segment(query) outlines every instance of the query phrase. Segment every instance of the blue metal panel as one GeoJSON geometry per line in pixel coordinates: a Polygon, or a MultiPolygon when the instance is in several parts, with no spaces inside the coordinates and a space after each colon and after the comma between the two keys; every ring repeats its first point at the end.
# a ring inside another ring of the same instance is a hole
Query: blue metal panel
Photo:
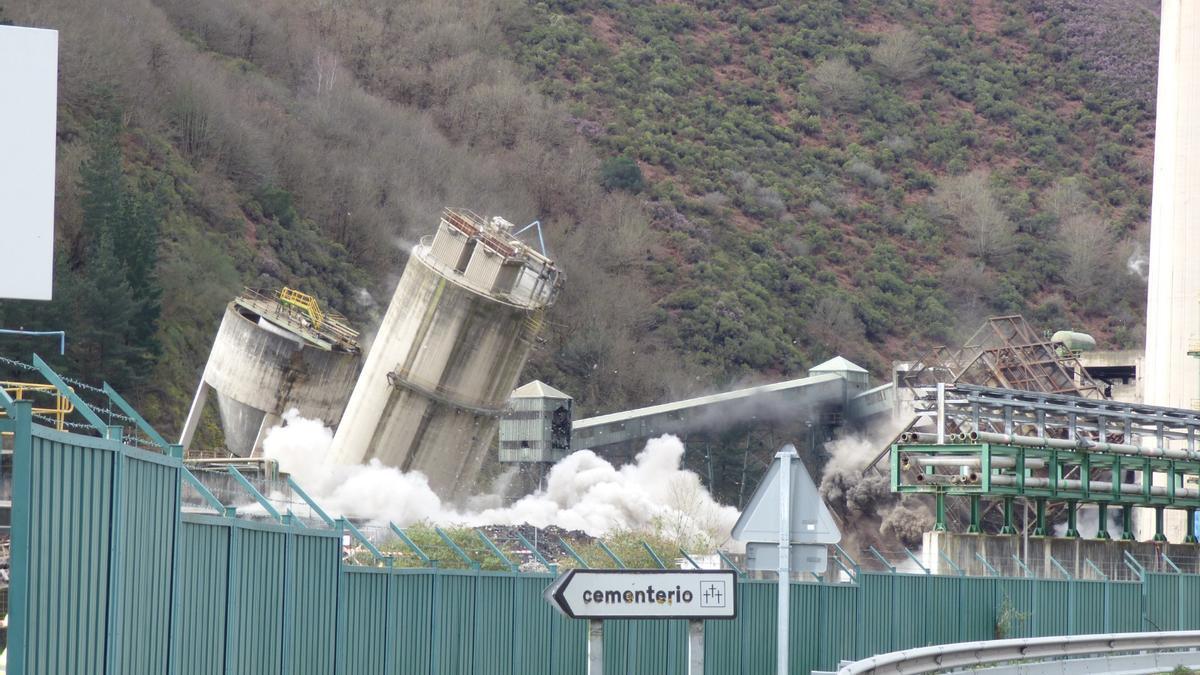
{"type": "Polygon", "coordinates": [[[284,586],[284,566],[286,534],[278,529],[261,526],[251,527],[246,523],[238,523],[238,553],[232,557],[230,567],[235,577],[237,602],[231,617],[233,632],[231,669],[236,673],[252,673],[256,675],[278,675],[282,672],[283,629],[281,622],[284,586]]]}
{"type": "Polygon", "coordinates": [[[430,672],[432,635],[434,622],[432,596],[436,572],[424,571],[413,573],[406,570],[393,572],[388,603],[397,610],[397,620],[390,636],[389,647],[394,650],[395,672],[401,675],[424,675],[430,672]]]}
{"type": "Polygon", "coordinates": [[[1180,575],[1153,573],[1146,573],[1145,578],[1146,597],[1145,616],[1149,625],[1148,630],[1177,630],[1179,625],[1180,575]]]}
{"type": "Polygon", "coordinates": [[[1111,584],[1101,581],[1074,581],[1073,586],[1073,601],[1069,609],[1072,614],[1072,634],[1096,634],[1110,632],[1108,625],[1108,617],[1110,613],[1110,601],[1106,588],[1111,584]]]}
{"type": "Polygon", "coordinates": [[[435,675],[454,675],[471,672],[473,646],[471,642],[474,608],[474,576],[441,571],[443,576],[439,594],[434,600],[440,605],[443,623],[457,628],[453,630],[442,630],[434,646],[439,656],[435,675]]]}
{"type": "Polygon", "coordinates": [[[343,576],[345,589],[346,619],[345,642],[341,650],[344,660],[344,673],[351,674],[364,673],[385,673],[384,661],[385,647],[392,638],[387,634],[388,588],[390,576],[385,569],[346,567],[343,576]]]}
{"type": "Polygon", "coordinates": [[[960,590],[958,611],[950,615],[961,624],[958,636],[958,641],[968,641],[994,639],[997,633],[997,615],[1002,599],[996,590],[997,580],[992,578],[978,577],[959,577],[960,590]]]}
{"type": "Polygon", "coordinates": [[[1111,630],[1115,632],[1133,632],[1147,630],[1143,617],[1142,600],[1143,584],[1134,582],[1109,582],[1111,613],[1111,630]]]}
{"type": "Polygon", "coordinates": [[[1179,606],[1179,630],[1195,630],[1200,628],[1200,601],[1200,576],[1194,575],[1179,575],[1179,588],[1178,595],[1180,599],[1179,606]]]}
{"type": "Polygon", "coordinates": [[[1040,580],[1032,583],[1032,590],[1034,607],[1033,611],[1036,628],[1036,635],[1041,636],[1066,635],[1072,633],[1071,616],[1073,612],[1072,582],[1063,580],[1040,580]]]}
{"type": "Polygon", "coordinates": [[[175,635],[179,675],[221,675],[224,671],[226,614],[230,536],[232,528],[229,524],[220,524],[219,520],[185,515],[180,534],[177,606],[176,610],[175,635]]]}
{"type": "Polygon", "coordinates": [[[297,675],[332,675],[334,671],[335,639],[334,622],[330,619],[335,615],[337,604],[339,567],[341,543],[335,532],[320,533],[310,532],[293,535],[292,584],[291,652],[290,673],[297,675]]]}
{"type": "Polygon", "coordinates": [[[30,462],[30,505],[28,603],[25,672],[29,675],[58,675],[62,673],[100,673],[105,671],[105,642],[110,629],[108,623],[111,517],[113,494],[114,454],[107,451],[65,444],[46,439],[34,432],[30,462]]]}
{"type": "Polygon", "coordinates": [[[892,581],[891,596],[892,610],[890,614],[894,649],[904,649],[928,645],[926,626],[931,609],[927,604],[939,600],[923,592],[929,580],[926,575],[897,574],[889,575],[892,581]],[[908,613],[919,612],[922,620],[902,620],[900,608],[906,608],[908,613]]]}
{"type": "Polygon", "coordinates": [[[509,632],[496,629],[502,626],[512,626],[515,631],[522,617],[514,617],[515,583],[511,575],[480,574],[477,578],[477,589],[472,629],[473,637],[472,672],[484,675],[516,675],[513,666],[513,641],[509,632]]]}
{"type": "Polygon", "coordinates": [[[926,625],[925,636],[925,644],[939,644],[963,641],[966,624],[960,616],[962,610],[965,578],[957,576],[928,576],[922,582],[924,586],[920,593],[925,596],[925,607],[922,620],[926,625]]]}
{"type": "Polygon", "coordinates": [[[777,585],[773,582],[744,583],[739,589],[739,615],[737,621],[743,624],[740,634],[741,656],[740,673],[770,673],[776,661],[775,653],[777,616],[777,585]]]}
{"type": "Polygon", "coordinates": [[[116,669],[123,673],[161,673],[166,671],[169,652],[172,570],[174,564],[176,515],[178,511],[180,478],[177,468],[124,455],[123,493],[119,506],[124,510],[118,544],[122,550],[118,587],[114,590],[121,595],[120,627],[117,636],[116,669]]]}

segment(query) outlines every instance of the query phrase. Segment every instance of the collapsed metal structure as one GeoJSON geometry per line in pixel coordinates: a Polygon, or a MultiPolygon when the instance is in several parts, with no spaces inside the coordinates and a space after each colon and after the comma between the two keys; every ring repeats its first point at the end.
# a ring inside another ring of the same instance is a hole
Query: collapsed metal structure
{"type": "Polygon", "coordinates": [[[1068,345],[1040,336],[1021,315],[990,317],[960,348],[938,346],[897,374],[898,385],[910,388],[945,382],[962,383],[1051,394],[1066,394],[1092,399],[1105,399],[1101,389],[1087,374],[1074,351],[1068,345]]]}
{"type": "Polygon", "coordinates": [[[1100,512],[1098,537],[1107,539],[1107,508],[1116,506],[1124,512],[1122,539],[1134,539],[1130,527],[1132,510],[1135,506],[1155,509],[1155,541],[1164,541],[1163,510],[1180,508],[1188,513],[1187,543],[1196,543],[1195,512],[1200,503],[1200,448],[1196,447],[1200,414],[1194,411],[965,384],[938,384],[914,388],[915,420],[890,448],[893,492],[932,494],[936,502],[936,530],[946,530],[945,498],[952,495],[970,500],[970,532],[980,532],[981,499],[998,497],[1003,503],[1002,533],[1017,533],[1013,521],[1013,503],[1017,496],[1034,500],[1038,517],[1034,536],[1047,535],[1046,510],[1048,501],[1065,503],[1068,537],[1077,537],[1076,510],[1080,503],[1097,503],[1100,512]]]}

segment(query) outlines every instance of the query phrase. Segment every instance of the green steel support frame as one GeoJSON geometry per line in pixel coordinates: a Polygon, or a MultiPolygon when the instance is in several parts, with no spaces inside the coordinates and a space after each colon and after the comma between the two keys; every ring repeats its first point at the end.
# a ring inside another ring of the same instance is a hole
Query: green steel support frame
{"type": "MultiPolygon", "coordinates": [[[[553,575],[440,569],[418,548],[413,549],[426,568],[398,568],[347,520],[325,520],[329,528],[302,528],[282,516],[275,523],[241,518],[210,495],[215,516],[182,511],[181,491],[190,474],[177,456],[134,449],[106,427],[101,438],[65,433],[32,424],[32,403],[0,397],[0,430],[14,433],[12,539],[8,672],[12,675],[167,673],[174,675],[323,675],[367,673],[386,675],[585,675],[586,624],[559,617],[540,596],[553,575]],[[381,565],[355,565],[344,560],[343,532],[357,538],[381,565]]],[[[838,583],[831,572],[818,583],[792,582],[789,597],[794,624],[793,672],[835,669],[839,661],[910,647],[1012,635],[1056,635],[1158,629],[1200,629],[1200,606],[1187,600],[1200,591],[1200,575],[1180,574],[1174,560],[1163,558],[1169,574],[1149,572],[1129,555],[1125,560],[1140,580],[1124,581],[1073,578],[1052,558],[1056,579],[1004,577],[984,559],[989,576],[949,575],[864,572],[837,547],[834,559],[854,582],[838,583]]],[[[776,582],[739,576],[739,618],[706,623],[707,675],[750,675],[772,669],[776,582]]],[[[683,622],[620,621],[606,626],[605,649],[610,674],[685,675],[687,631],[683,622]]]]}

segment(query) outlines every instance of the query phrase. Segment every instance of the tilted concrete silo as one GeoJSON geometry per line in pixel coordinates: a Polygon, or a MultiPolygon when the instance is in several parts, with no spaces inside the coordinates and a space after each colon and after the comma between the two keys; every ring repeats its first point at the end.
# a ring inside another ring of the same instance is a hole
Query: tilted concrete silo
{"type": "Polygon", "coordinates": [[[423,472],[439,495],[452,499],[470,494],[496,434],[497,425],[541,326],[543,314],[558,292],[562,276],[549,258],[517,239],[510,223],[499,218],[486,220],[466,210],[445,209],[435,236],[425,237],[413,251],[367,357],[335,437],[332,453],[340,463],[359,463],[375,458],[390,466],[423,472]]]}
{"type": "Polygon", "coordinates": [[[188,450],[210,391],[215,392],[227,449],[236,456],[258,455],[266,432],[279,423],[283,413],[295,407],[304,418],[317,419],[332,427],[340,419],[359,371],[361,357],[356,334],[339,314],[322,309],[313,297],[286,288],[273,296],[249,289],[227,306],[179,442],[188,450]]]}

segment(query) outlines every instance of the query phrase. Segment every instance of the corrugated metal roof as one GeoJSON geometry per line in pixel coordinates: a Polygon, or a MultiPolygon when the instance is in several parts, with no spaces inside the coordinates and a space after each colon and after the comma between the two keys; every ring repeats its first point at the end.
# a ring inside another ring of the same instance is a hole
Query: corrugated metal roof
{"type": "Polygon", "coordinates": [[[868,374],[868,371],[841,356],[837,356],[809,369],[810,374],[817,372],[851,372],[868,374]]]}
{"type": "Polygon", "coordinates": [[[510,398],[548,398],[572,400],[571,396],[544,383],[539,380],[535,380],[513,390],[510,398]]]}

